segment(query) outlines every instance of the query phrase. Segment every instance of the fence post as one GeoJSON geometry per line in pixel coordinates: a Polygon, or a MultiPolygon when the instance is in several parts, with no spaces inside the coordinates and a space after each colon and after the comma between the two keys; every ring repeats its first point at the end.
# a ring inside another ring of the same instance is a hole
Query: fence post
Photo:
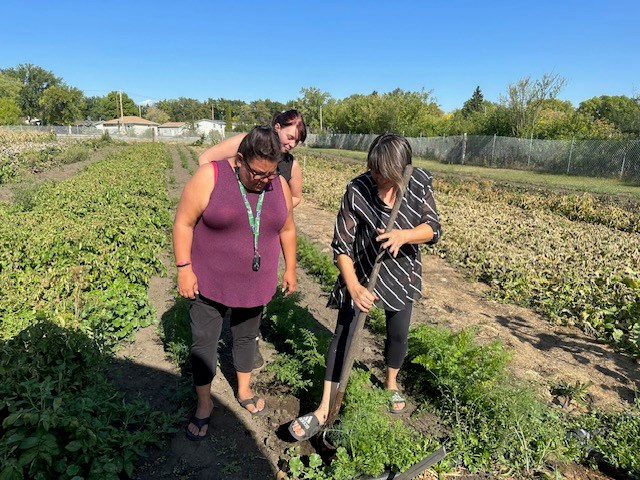
{"type": "Polygon", "coordinates": [[[575,136],[573,136],[572,141],[570,148],[570,150],[568,162],[567,171],[566,173],[569,174],[572,157],[572,153],[575,141],[575,136]]]}
{"type": "Polygon", "coordinates": [[[463,136],[462,154],[461,159],[461,164],[464,165],[465,161],[466,148],[467,140],[467,133],[464,133],[463,136]]]}
{"type": "Polygon", "coordinates": [[[624,148],[623,149],[623,158],[620,173],[620,178],[624,177],[623,176],[626,159],[626,155],[628,150],[629,144],[629,136],[627,136],[627,142],[624,148]]]}
{"type": "Polygon", "coordinates": [[[493,166],[494,162],[495,150],[495,146],[497,134],[494,134],[493,138],[492,149],[492,153],[490,166],[493,166]]]}
{"type": "Polygon", "coordinates": [[[531,154],[532,150],[533,136],[533,130],[530,139],[530,146],[528,156],[527,166],[529,167],[530,165],[531,154]]]}

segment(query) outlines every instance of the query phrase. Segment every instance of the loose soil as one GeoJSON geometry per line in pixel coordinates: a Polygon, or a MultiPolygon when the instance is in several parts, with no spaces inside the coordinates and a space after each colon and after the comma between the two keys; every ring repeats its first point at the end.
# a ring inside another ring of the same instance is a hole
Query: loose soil
{"type": "MultiPolygon", "coordinates": [[[[138,479],[270,479],[277,473],[279,457],[292,445],[284,432],[289,421],[302,413],[299,399],[270,392],[261,370],[254,373],[255,389],[266,397],[268,414],[254,418],[235,401],[235,377],[231,364],[228,343],[221,350],[220,369],[212,384],[212,396],[215,404],[207,437],[202,442],[191,442],[184,436],[184,427],[195,403],[190,382],[167,357],[158,334],[158,324],[139,330],[133,342],[121,350],[113,362],[112,378],[129,395],[147,400],[154,408],[167,412],[184,412],[184,421],[167,441],[165,450],[153,452],[138,468],[138,479]],[[185,396],[190,403],[183,409],[185,396]]],[[[548,385],[561,382],[593,382],[588,391],[588,399],[595,407],[620,410],[632,400],[640,382],[637,363],[574,328],[552,326],[543,318],[527,309],[486,299],[487,286],[467,279],[464,273],[437,256],[424,256],[424,298],[414,307],[413,322],[446,326],[456,331],[470,326],[477,329],[476,338],[481,342],[499,340],[513,353],[511,368],[515,376],[530,382],[551,401],[548,385]]],[[[312,241],[329,254],[335,213],[323,210],[308,197],[294,210],[298,232],[312,241]]],[[[336,312],[326,308],[326,296],[315,281],[298,268],[299,305],[309,310],[318,322],[318,327],[333,330],[336,312]]],[[[153,278],[149,286],[149,296],[158,313],[158,321],[176,304],[172,262],[167,251],[164,259],[170,276],[153,278]]],[[[368,366],[381,381],[381,340],[365,330],[361,343],[359,361],[368,366]]],[[[173,171],[167,171],[167,185],[170,197],[177,199],[191,174],[182,167],[177,149],[185,146],[167,145],[174,162],[173,171]]],[[[564,468],[565,479],[607,479],[603,474],[574,465],[564,468]]],[[[102,157],[102,151],[87,161],[73,167],[67,166],[50,173],[58,178],[71,175],[84,165],[102,157]]],[[[275,353],[270,344],[260,340],[260,349],[267,364],[275,353]]],[[[312,451],[311,445],[303,441],[302,453],[312,451]]],[[[404,416],[418,427],[420,422],[410,418],[411,408],[404,416]]],[[[488,478],[477,476],[455,475],[461,478],[488,478]]],[[[0,200],[7,192],[4,186],[0,191],[0,200]]],[[[426,473],[422,478],[435,478],[426,473]]],[[[39,178],[48,178],[45,171],[39,178]]]]}

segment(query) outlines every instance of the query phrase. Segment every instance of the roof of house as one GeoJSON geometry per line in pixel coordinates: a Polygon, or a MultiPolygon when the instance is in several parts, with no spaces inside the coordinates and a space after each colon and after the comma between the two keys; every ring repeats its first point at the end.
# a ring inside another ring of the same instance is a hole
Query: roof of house
{"type": "Polygon", "coordinates": [[[104,122],[104,125],[133,124],[138,125],[158,126],[159,124],[137,116],[122,116],[124,117],[117,118],[104,122]]]}
{"type": "Polygon", "coordinates": [[[98,121],[82,120],[78,120],[80,121],[76,121],[71,125],[76,126],[82,126],[89,127],[97,125],[102,124],[105,122],[103,121],[98,121]]]}
{"type": "Polygon", "coordinates": [[[201,119],[197,121],[194,123],[199,123],[208,122],[216,124],[226,125],[226,122],[221,120],[203,119],[201,119]]]}
{"type": "Polygon", "coordinates": [[[181,127],[186,125],[186,123],[184,122],[167,122],[159,126],[159,128],[168,127],[181,127]]]}

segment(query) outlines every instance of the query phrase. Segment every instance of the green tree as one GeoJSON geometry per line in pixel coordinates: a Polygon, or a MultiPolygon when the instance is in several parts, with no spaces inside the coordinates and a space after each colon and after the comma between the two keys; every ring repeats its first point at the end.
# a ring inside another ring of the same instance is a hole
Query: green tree
{"type": "Polygon", "coordinates": [[[381,95],[374,91],[369,95],[353,95],[335,103],[328,102],[326,125],[330,131],[345,133],[381,133],[387,131],[394,131],[409,136],[426,136],[438,134],[443,127],[442,117],[443,113],[435,101],[431,100],[431,92],[424,91],[414,92],[397,89],[381,95]]]}
{"type": "Polygon", "coordinates": [[[82,92],[77,88],[64,85],[52,86],[45,90],[40,100],[40,104],[43,110],[43,120],[48,124],[62,124],[67,125],[82,117],[84,96],[82,92]]]}
{"type": "Polygon", "coordinates": [[[603,140],[610,139],[620,139],[624,137],[624,134],[617,129],[615,125],[608,120],[603,118],[597,118],[595,119],[578,111],[577,110],[572,120],[572,130],[573,136],[578,139],[599,139],[603,140]]]}
{"type": "Polygon", "coordinates": [[[273,117],[275,113],[285,110],[285,104],[268,99],[252,101],[248,106],[248,111],[244,114],[248,116],[244,121],[252,125],[270,125],[273,117]]]}
{"type": "MultiPolygon", "coordinates": [[[[320,131],[321,123],[321,112],[325,107],[331,98],[330,94],[322,91],[315,87],[310,87],[306,88],[302,87],[300,91],[301,95],[295,102],[296,108],[299,110],[303,117],[307,126],[314,131],[320,131]]],[[[324,119],[322,117],[322,126],[324,129],[324,119]]],[[[322,113],[324,118],[324,112],[322,113]]]]}
{"type": "Polygon", "coordinates": [[[17,79],[6,74],[0,72],[0,98],[7,98],[14,101],[16,105],[19,100],[22,87],[22,83],[17,79]]]}
{"type": "Polygon", "coordinates": [[[424,90],[413,92],[396,89],[380,97],[380,114],[388,120],[381,123],[379,132],[388,130],[398,132],[408,136],[432,136],[436,134],[434,126],[443,113],[437,104],[431,97],[431,91],[424,90]]]}
{"type": "Polygon", "coordinates": [[[83,113],[83,118],[87,120],[94,121],[99,121],[111,119],[113,117],[106,117],[102,109],[102,97],[96,96],[90,97],[85,97],[85,107],[83,113]]]}
{"type": "Polygon", "coordinates": [[[526,137],[534,134],[536,121],[545,100],[555,98],[566,83],[566,79],[554,74],[545,74],[539,79],[532,79],[528,76],[519,80],[515,83],[509,85],[507,96],[501,99],[501,103],[507,107],[511,117],[512,129],[512,135],[520,137],[526,137]]]}
{"type": "Polygon", "coordinates": [[[535,134],[538,139],[569,139],[573,137],[575,128],[574,124],[575,114],[575,110],[571,102],[557,99],[548,99],[541,102],[535,126],[535,134]]]}
{"type": "Polygon", "coordinates": [[[477,86],[472,95],[472,97],[465,102],[461,110],[461,113],[465,118],[473,113],[482,111],[484,108],[484,97],[479,86],[477,86]]]}
{"type": "Polygon", "coordinates": [[[601,96],[589,99],[580,103],[578,108],[578,112],[585,115],[593,120],[605,120],[614,125],[619,132],[636,136],[640,136],[640,99],[623,96],[601,96]]]}
{"type": "Polygon", "coordinates": [[[12,125],[19,124],[20,122],[21,111],[17,103],[13,99],[6,97],[0,99],[0,125],[12,125]]]}
{"type": "Polygon", "coordinates": [[[483,123],[484,127],[482,133],[488,135],[509,136],[513,135],[513,124],[512,113],[506,105],[500,104],[492,104],[488,106],[486,116],[483,123]]]}
{"type": "MultiPolygon", "coordinates": [[[[120,117],[120,93],[116,91],[111,91],[106,95],[101,97],[99,96],[86,98],[83,111],[83,117],[90,120],[95,121],[109,120],[120,117]]],[[[124,92],[122,92],[122,108],[124,116],[133,115],[138,115],[139,111],[138,107],[132,99],[124,92]]]]}
{"type": "Polygon", "coordinates": [[[328,123],[329,130],[338,133],[374,133],[377,128],[375,124],[375,116],[373,115],[374,99],[367,98],[367,96],[359,94],[354,94],[336,103],[333,109],[331,123],[328,123]]]}
{"type": "Polygon", "coordinates": [[[208,119],[211,118],[211,112],[210,103],[202,102],[195,99],[183,97],[179,97],[178,99],[172,99],[162,100],[155,103],[155,106],[167,113],[172,121],[180,121],[193,123],[204,118],[208,119]]]}
{"type": "Polygon", "coordinates": [[[121,105],[122,107],[122,116],[137,116],[139,112],[136,103],[124,92],[110,91],[103,100],[103,107],[106,112],[113,112],[110,117],[106,113],[105,117],[111,119],[121,117],[121,105]]]}
{"type": "Polygon", "coordinates": [[[4,74],[19,81],[22,85],[18,102],[17,102],[23,113],[27,116],[29,120],[38,116],[42,117],[42,107],[40,102],[45,90],[53,86],[61,85],[62,80],[51,72],[40,67],[30,64],[21,64],[14,68],[10,68],[0,71],[4,74]]]}
{"type": "Polygon", "coordinates": [[[163,124],[169,121],[170,118],[168,114],[162,110],[152,105],[151,105],[146,108],[145,118],[151,121],[159,124],[163,124]]]}

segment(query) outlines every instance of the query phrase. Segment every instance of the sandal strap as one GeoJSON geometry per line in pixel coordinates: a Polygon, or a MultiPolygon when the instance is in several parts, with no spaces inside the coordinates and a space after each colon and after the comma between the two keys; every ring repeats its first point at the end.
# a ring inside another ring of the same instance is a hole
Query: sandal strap
{"type": "Polygon", "coordinates": [[[309,431],[312,428],[319,426],[319,422],[317,418],[314,414],[307,414],[296,419],[297,423],[302,427],[305,432],[309,431]]]}
{"type": "Polygon", "coordinates": [[[194,416],[190,418],[189,423],[191,423],[197,427],[199,429],[200,429],[204,426],[209,424],[210,417],[204,418],[199,418],[194,416]]]}
{"type": "Polygon", "coordinates": [[[403,402],[406,403],[406,400],[398,390],[393,390],[393,393],[391,398],[394,403],[399,403],[403,402]]]}
{"type": "Polygon", "coordinates": [[[257,408],[257,403],[259,400],[259,396],[255,395],[251,398],[249,398],[242,401],[238,400],[241,406],[245,408],[250,405],[252,405],[257,408]]]}

